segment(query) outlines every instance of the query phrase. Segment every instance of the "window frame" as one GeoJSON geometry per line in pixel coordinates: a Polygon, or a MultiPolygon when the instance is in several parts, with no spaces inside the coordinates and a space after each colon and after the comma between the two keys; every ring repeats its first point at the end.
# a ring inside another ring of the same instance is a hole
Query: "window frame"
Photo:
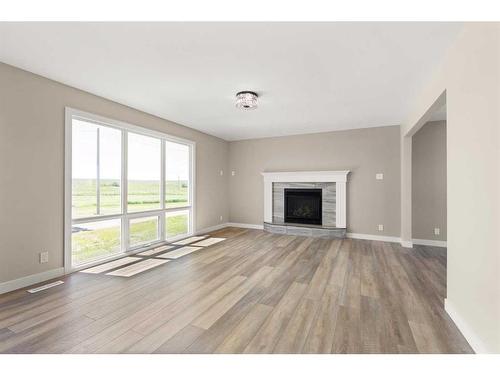
{"type": "Polygon", "coordinates": [[[65,132],[64,203],[64,265],[66,273],[75,271],[139,252],[152,245],[167,242],[173,242],[190,236],[196,233],[195,222],[195,189],[196,183],[195,178],[196,142],[121,121],[108,118],[65,106],[65,132]],[[121,176],[120,180],[121,198],[121,213],[117,214],[98,215],[73,219],[72,214],[72,125],[73,119],[77,119],[98,125],[113,128],[121,131],[121,176]],[[160,184],[160,208],[128,213],[128,133],[134,133],[160,139],[161,143],[160,184]],[[117,255],[75,266],[72,265],[72,248],[71,244],[72,228],[73,224],[95,222],[111,219],[121,219],[121,251],[117,255]],[[188,205],[172,208],[166,208],[165,201],[166,186],[165,173],[166,158],[165,145],[166,141],[182,144],[189,147],[189,160],[188,205]],[[153,242],[132,247],[129,243],[129,224],[131,219],[158,216],[158,223],[159,239],[153,242]],[[167,212],[182,211],[189,210],[188,233],[166,239],[164,216],[167,212]]]}

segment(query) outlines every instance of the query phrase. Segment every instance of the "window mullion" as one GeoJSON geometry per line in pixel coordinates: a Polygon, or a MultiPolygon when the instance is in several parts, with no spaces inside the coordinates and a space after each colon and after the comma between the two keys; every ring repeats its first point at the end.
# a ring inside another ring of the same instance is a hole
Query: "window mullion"
{"type": "Polygon", "coordinates": [[[97,127],[96,138],[97,145],[96,146],[96,154],[97,152],[96,159],[96,215],[100,215],[100,131],[99,127],[97,127]]]}
{"type": "Polygon", "coordinates": [[[121,198],[122,214],[121,227],[122,251],[124,252],[128,251],[129,247],[129,225],[127,212],[128,210],[128,132],[122,129],[122,137],[121,160],[122,164],[121,175],[121,198]]]}
{"type": "Polygon", "coordinates": [[[161,141],[161,166],[160,177],[161,181],[160,186],[160,194],[161,206],[160,206],[163,210],[165,207],[165,196],[166,192],[165,179],[166,153],[165,146],[165,141],[163,138],[161,141]]]}
{"type": "MultiPolygon", "coordinates": [[[[160,179],[160,202],[161,202],[160,206],[163,211],[165,208],[166,184],[166,180],[165,182],[166,177],[165,173],[166,169],[166,147],[165,140],[161,138],[161,161],[160,166],[161,164],[160,179]]],[[[160,240],[166,240],[165,225],[165,214],[164,212],[159,216],[158,227],[159,225],[158,232],[160,240]]]]}
{"type": "Polygon", "coordinates": [[[188,230],[189,234],[193,234],[194,230],[194,214],[193,210],[194,198],[194,159],[195,155],[194,152],[194,148],[191,144],[189,147],[189,164],[188,169],[189,167],[188,182],[188,193],[189,215],[189,226],[188,230]]]}

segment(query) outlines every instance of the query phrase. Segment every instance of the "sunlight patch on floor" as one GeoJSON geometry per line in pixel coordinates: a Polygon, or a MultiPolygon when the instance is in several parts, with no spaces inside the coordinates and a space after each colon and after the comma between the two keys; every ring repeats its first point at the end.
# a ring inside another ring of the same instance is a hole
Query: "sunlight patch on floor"
{"type": "Polygon", "coordinates": [[[136,255],[146,256],[150,256],[163,252],[167,250],[173,249],[176,246],[168,245],[164,245],[159,247],[142,252],[141,252],[136,255]]]}
{"type": "Polygon", "coordinates": [[[206,238],[208,236],[194,236],[178,241],[177,241],[172,244],[179,245],[186,245],[206,238]]]}
{"type": "Polygon", "coordinates": [[[111,269],[115,268],[135,262],[140,260],[140,258],[132,257],[126,257],[120,259],[99,265],[91,268],[86,269],[79,271],[82,273],[86,273],[95,274],[111,270],[111,269]]]}
{"type": "Polygon", "coordinates": [[[125,277],[129,277],[156,267],[169,262],[169,260],[157,259],[147,259],[136,263],[116,270],[108,273],[105,275],[125,277]]]}
{"type": "Polygon", "coordinates": [[[83,273],[94,274],[104,273],[111,276],[129,277],[143,272],[147,270],[161,265],[173,260],[178,259],[184,256],[206,248],[226,240],[226,238],[218,237],[211,237],[206,235],[202,236],[193,236],[173,243],[160,245],[157,247],[143,251],[132,256],[126,257],[86,269],[79,271],[83,273]]]}
{"type": "Polygon", "coordinates": [[[213,245],[225,240],[227,239],[225,238],[221,238],[211,237],[213,238],[208,238],[199,242],[197,242],[194,244],[192,245],[196,246],[200,246],[205,247],[213,245]]]}
{"type": "Polygon", "coordinates": [[[203,249],[203,247],[191,246],[185,246],[175,250],[158,256],[158,258],[164,258],[169,259],[167,258],[173,259],[177,259],[183,256],[194,252],[203,249]]]}

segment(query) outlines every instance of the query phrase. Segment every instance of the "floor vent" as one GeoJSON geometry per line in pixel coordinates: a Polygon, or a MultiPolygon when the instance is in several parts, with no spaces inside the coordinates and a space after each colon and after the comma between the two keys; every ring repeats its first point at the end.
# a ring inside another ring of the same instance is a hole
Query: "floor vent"
{"type": "Polygon", "coordinates": [[[51,288],[53,287],[64,283],[64,282],[60,280],[58,281],[43,285],[39,287],[27,290],[30,293],[34,293],[51,288]]]}

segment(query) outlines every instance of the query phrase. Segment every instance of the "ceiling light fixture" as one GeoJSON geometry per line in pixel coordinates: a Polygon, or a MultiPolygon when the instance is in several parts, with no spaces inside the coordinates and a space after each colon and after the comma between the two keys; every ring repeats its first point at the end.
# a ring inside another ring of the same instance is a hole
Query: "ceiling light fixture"
{"type": "Polygon", "coordinates": [[[236,107],[245,110],[251,110],[257,108],[257,100],[258,96],[255,92],[249,91],[241,91],[236,94],[236,107]]]}

